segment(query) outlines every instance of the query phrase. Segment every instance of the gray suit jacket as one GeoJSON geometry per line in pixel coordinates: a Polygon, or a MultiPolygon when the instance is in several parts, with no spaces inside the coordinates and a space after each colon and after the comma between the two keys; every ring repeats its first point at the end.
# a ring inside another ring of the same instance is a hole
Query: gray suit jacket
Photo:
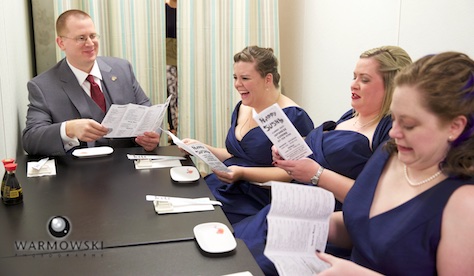
{"type": "MultiPolygon", "coordinates": [[[[29,99],[26,126],[22,134],[23,149],[29,154],[36,155],[65,155],[63,143],[60,134],[60,126],[63,121],[82,118],[90,118],[100,123],[103,119],[105,114],[86,93],[80,85],[64,58],[50,69],[34,78],[28,82],[29,99]]],[[[97,62],[102,75],[102,87],[106,101],[107,109],[113,104],[126,104],[131,103],[150,106],[151,104],[135,77],[131,64],[127,60],[111,57],[97,57],[97,62]]]]}

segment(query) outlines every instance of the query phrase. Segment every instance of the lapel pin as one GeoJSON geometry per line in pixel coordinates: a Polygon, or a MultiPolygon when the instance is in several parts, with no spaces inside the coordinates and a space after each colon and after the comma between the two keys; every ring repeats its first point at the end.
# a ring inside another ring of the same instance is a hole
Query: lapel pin
{"type": "Polygon", "coordinates": [[[116,76],[112,76],[111,79],[112,81],[116,81],[117,79],[117,77],[116,76]]]}

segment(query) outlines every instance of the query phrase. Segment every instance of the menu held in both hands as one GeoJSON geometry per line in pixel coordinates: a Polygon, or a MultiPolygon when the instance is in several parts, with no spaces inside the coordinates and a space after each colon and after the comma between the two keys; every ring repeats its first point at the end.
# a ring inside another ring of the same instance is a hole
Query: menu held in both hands
{"type": "Polygon", "coordinates": [[[280,156],[287,160],[299,160],[312,154],[311,150],[289,119],[279,106],[276,103],[257,114],[253,109],[253,117],[263,131],[278,150],[280,156]]]}
{"type": "Polygon", "coordinates": [[[271,207],[267,219],[268,225],[267,242],[264,253],[274,264],[277,270],[279,275],[313,275],[320,272],[329,267],[329,264],[319,259],[315,252],[317,248],[323,253],[326,246],[328,236],[330,215],[333,213],[335,201],[334,195],[330,192],[321,188],[307,185],[274,181],[270,181],[272,197],[271,207]]]}
{"type": "Polygon", "coordinates": [[[110,129],[111,131],[103,137],[107,138],[119,138],[136,137],[141,135],[145,132],[154,131],[158,131],[162,125],[165,114],[171,99],[170,95],[165,103],[151,106],[146,106],[134,104],[130,104],[122,105],[112,104],[101,124],[110,129]]]}
{"type": "Polygon", "coordinates": [[[210,166],[212,170],[227,172],[231,172],[231,170],[216,157],[206,146],[200,143],[186,144],[182,142],[179,138],[169,131],[162,130],[170,136],[175,144],[189,153],[197,157],[203,161],[210,166]]]}

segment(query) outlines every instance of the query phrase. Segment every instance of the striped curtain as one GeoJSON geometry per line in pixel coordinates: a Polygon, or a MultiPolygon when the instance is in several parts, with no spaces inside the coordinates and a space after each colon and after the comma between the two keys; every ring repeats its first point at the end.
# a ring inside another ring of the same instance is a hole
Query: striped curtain
{"type": "MultiPolygon", "coordinates": [[[[131,62],[137,79],[145,92],[150,98],[153,104],[164,103],[167,97],[166,86],[165,23],[165,1],[149,0],[55,0],[55,19],[63,12],[70,9],[79,9],[88,13],[94,21],[97,32],[101,35],[99,51],[101,56],[111,56],[123,58],[131,62]]],[[[64,53],[58,47],[56,56],[58,61],[64,57],[64,53]]]]}
{"type": "MultiPolygon", "coordinates": [[[[223,148],[230,123],[231,114],[240,97],[233,85],[233,55],[249,45],[255,45],[272,48],[279,58],[279,41],[278,0],[178,0],[178,17],[178,88],[179,124],[178,133],[181,138],[189,137],[210,145],[223,148]]],[[[201,171],[209,171],[204,164],[199,162],[198,166],[201,171]]]]}
{"type": "MultiPolygon", "coordinates": [[[[233,87],[233,55],[249,45],[273,48],[275,55],[279,58],[279,37],[278,0],[179,0],[177,11],[178,69],[178,92],[179,120],[178,137],[183,138],[189,137],[217,147],[224,147],[225,138],[229,127],[231,114],[240,97],[233,87]]],[[[157,0],[55,0],[55,14],[57,18],[63,11],[74,8],[83,10],[90,14],[101,37],[100,44],[100,55],[121,57],[131,62],[138,80],[154,104],[163,103],[166,98],[165,2],[157,0]]],[[[201,171],[209,171],[202,163],[197,163],[201,171]]],[[[64,54],[57,48],[57,60],[61,59],[64,54]]]]}

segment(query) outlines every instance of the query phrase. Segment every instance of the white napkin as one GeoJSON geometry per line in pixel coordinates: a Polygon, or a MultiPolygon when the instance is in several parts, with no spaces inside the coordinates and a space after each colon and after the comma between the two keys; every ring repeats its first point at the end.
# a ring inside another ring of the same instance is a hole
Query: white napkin
{"type": "Polygon", "coordinates": [[[141,159],[139,160],[134,160],[135,168],[138,169],[147,169],[156,168],[175,167],[182,166],[180,160],[155,160],[145,159],[141,159]]]}
{"type": "Polygon", "coordinates": [[[27,177],[35,177],[51,175],[56,175],[55,159],[51,159],[46,162],[39,170],[34,168],[41,161],[33,162],[35,161],[29,162],[27,164],[27,177]]]}

